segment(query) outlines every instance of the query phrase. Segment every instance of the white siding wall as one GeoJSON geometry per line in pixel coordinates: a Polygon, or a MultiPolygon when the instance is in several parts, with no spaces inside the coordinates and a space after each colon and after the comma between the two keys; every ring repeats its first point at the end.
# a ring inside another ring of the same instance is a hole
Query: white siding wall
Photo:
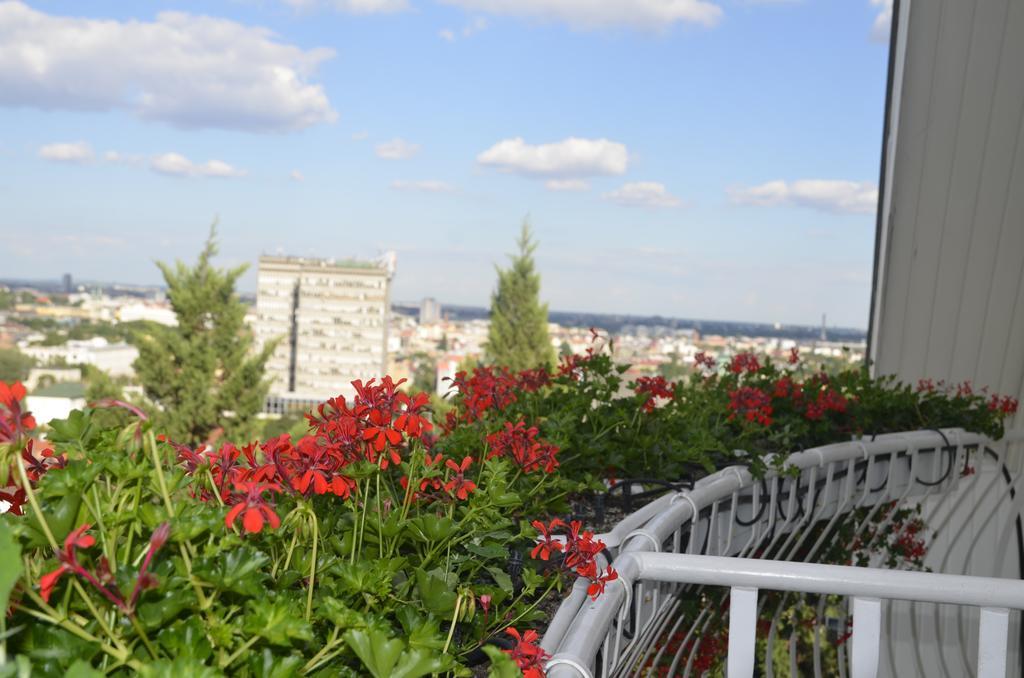
{"type": "MultiPolygon", "coordinates": [[[[903,9],[908,19],[902,57],[902,77],[893,106],[895,135],[888,154],[887,212],[883,217],[881,257],[873,323],[872,350],[876,374],[894,374],[911,383],[921,378],[967,381],[1018,397],[1024,392],[1024,97],[1024,3],[1019,0],[913,0],[903,9]]],[[[1020,413],[1015,425],[1024,424],[1020,413]]]]}
{"type": "MultiPolygon", "coordinates": [[[[902,0],[889,125],[892,133],[885,155],[886,177],[872,322],[871,355],[875,374],[894,374],[909,384],[923,378],[956,382],[966,380],[1018,398],[1024,397],[1024,0],[902,0]]],[[[906,606],[896,606],[888,620],[894,643],[885,649],[882,676],[967,676],[960,647],[972,657],[976,647],[975,616],[960,617],[953,612],[920,605],[910,616],[906,606]]],[[[966,569],[968,573],[1019,577],[1015,534],[1004,529],[1012,523],[1011,510],[1001,510],[994,520],[977,521],[986,498],[979,497],[964,503],[933,542],[928,563],[937,570],[966,569]],[[972,537],[970,549],[945,542],[961,526],[972,537]],[[998,557],[1000,543],[1012,540],[1006,556],[998,557]]],[[[1019,620],[1013,619],[1009,675],[1020,675],[1019,620]]],[[[1024,413],[1019,413],[1010,427],[1024,427],[1024,413]]]]}

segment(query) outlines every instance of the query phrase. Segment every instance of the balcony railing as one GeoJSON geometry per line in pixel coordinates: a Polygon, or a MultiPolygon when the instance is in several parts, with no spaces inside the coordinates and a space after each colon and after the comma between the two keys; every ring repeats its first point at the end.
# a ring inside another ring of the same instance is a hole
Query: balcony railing
{"type": "MultiPolygon", "coordinates": [[[[951,576],[947,573],[999,574],[1008,558],[1017,561],[1021,555],[1007,553],[1016,536],[1018,550],[1024,549],[1020,528],[1020,455],[1009,455],[1010,443],[1024,439],[1019,431],[997,442],[957,429],[890,434],[816,448],[788,456],[782,472],[755,479],[745,467],[730,467],[698,481],[692,490],[668,494],[628,517],[602,538],[621,577],[593,602],[586,596],[586,582],[579,582],[554,616],[541,645],[553,655],[547,667],[551,678],[633,675],[654,664],[669,666],[668,675],[691,675],[701,638],[721,614],[710,604],[696,614],[684,614],[684,602],[709,593],[701,587],[712,585],[733,587],[728,663],[730,676],[752,675],[754,619],[766,610],[755,589],[766,588],[802,594],[818,594],[814,627],[825,625],[826,593],[853,597],[842,604],[844,616],[854,609],[853,676],[874,676],[884,655],[891,675],[969,675],[1005,675],[1008,609],[1024,609],[1024,584],[1018,580],[951,576]],[[884,570],[878,554],[866,569],[816,564],[840,531],[847,540],[870,539],[891,529],[897,507],[919,505],[932,537],[927,565],[945,574],[884,570]],[[894,604],[887,605],[888,638],[877,638],[882,598],[911,602],[898,611],[910,620],[904,625],[893,625],[894,604]],[[959,607],[951,630],[948,613],[938,606],[920,607],[927,602],[982,607],[979,623],[967,619],[959,607]],[[921,651],[930,610],[933,652],[921,651]],[[981,627],[979,652],[969,650],[969,637],[977,623],[981,627]],[[682,635],[684,641],[670,653],[664,638],[682,635]],[[975,554],[982,538],[992,543],[984,558],[975,554]],[[909,627],[910,652],[893,639],[906,636],[909,627]]],[[[784,596],[771,615],[763,669],[773,675],[772,649],[782,613],[795,599],[784,596]]],[[[822,674],[820,633],[813,633],[814,673],[822,674]]],[[[796,675],[796,646],[801,640],[790,637],[790,675],[796,675]]],[[[837,648],[839,672],[846,675],[846,646],[837,648]]]]}

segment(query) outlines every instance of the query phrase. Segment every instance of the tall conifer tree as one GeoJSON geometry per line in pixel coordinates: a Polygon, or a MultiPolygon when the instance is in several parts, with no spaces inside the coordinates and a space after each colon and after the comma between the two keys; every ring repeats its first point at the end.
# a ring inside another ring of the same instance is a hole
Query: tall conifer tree
{"type": "Polygon", "coordinates": [[[210,260],[217,254],[216,233],[214,226],[195,266],[190,267],[179,261],[173,266],[157,261],[167,285],[170,302],[178,321],[177,327],[159,327],[141,337],[139,344],[140,356],[133,365],[146,394],[159,408],[153,414],[162,431],[177,441],[195,444],[209,440],[220,428],[228,438],[243,441],[256,432],[256,415],[263,407],[269,384],[264,378],[264,366],[274,346],[265,347],[259,354],[251,354],[252,334],[244,325],[245,307],[235,292],[235,283],[248,266],[225,270],[213,267],[210,260]]]}
{"type": "Polygon", "coordinates": [[[518,241],[518,253],[510,256],[511,264],[508,269],[497,268],[498,282],[496,291],[492,294],[489,335],[486,347],[486,355],[489,362],[516,370],[528,369],[540,366],[551,367],[555,361],[555,355],[548,332],[548,307],[539,301],[540,275],[535,271],[533,255],[537,245],[533,241],[528,221],[524,221],[518,241]]]}

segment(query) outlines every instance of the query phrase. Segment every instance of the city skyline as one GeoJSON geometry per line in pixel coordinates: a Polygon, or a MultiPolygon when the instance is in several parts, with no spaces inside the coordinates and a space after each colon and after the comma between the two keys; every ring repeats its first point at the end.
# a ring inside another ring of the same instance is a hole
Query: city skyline
{"type": "MultiPolygon", "coordinates": [[[[543,0],[513,4],[481,1],[267,2],[163,3],[164,12],[107,2],[0,3],[0,172],[0,244],[11,253],[7,276],[38,278],[42,269],[93,279],[115,269],[125,283],[159,283],[153,260],[193,260],[215,215],[220,215],[221,265],[254,264],[260,253],[370,258],[387,249],[398,252],[395,299],[434,297],[447,303],[487,306],[496,264],[504,263],[522,218],[529,214],[540,242],[537,258],[544,300],[556,309],[816,325],[823,311],[839,326],[866,326],[886,65],[884,1],[860,0],[838,3],[790,2],[577,3],[543,0]],[[68,51],[76,34],[95,38],[74,63],[106,74],[83,95],[68,51]],[[137,48],[141,36],[158,46],[185,40],[184,50],[119,66],[122,50],[137,48]],[[189,80],[192,58],[209,57],[200,79],[189,80]],[[41,69],[24,45],[42,46],[41,69]],[[223,56],[227,44],[245,58],[223,56]]],[[[255,265],[239,287],[255,292],[255,265]]]]}

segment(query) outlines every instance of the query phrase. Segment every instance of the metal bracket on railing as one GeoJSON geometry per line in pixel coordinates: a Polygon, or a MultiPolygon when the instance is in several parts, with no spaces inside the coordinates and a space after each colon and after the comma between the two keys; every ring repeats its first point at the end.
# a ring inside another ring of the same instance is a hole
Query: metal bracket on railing
{"type": "Polygon", "coordinates": [[[661,546],[656,536],[647,530],[640,528],[632,531],[622,540],[622,548],[624,549],[629,540],[635,537],[646,537],[651,543],[655,552],[661,552],[661,546]]]}
{"type": "Polygon", "coordinates": [[[580,678],[594,678],[594,674],[586,667],[571,657],[559,655],[555,655],[545,664],[545,671],[550,673],[553,668],[557,666],[567,666],[577,671],[580,678]]]}

